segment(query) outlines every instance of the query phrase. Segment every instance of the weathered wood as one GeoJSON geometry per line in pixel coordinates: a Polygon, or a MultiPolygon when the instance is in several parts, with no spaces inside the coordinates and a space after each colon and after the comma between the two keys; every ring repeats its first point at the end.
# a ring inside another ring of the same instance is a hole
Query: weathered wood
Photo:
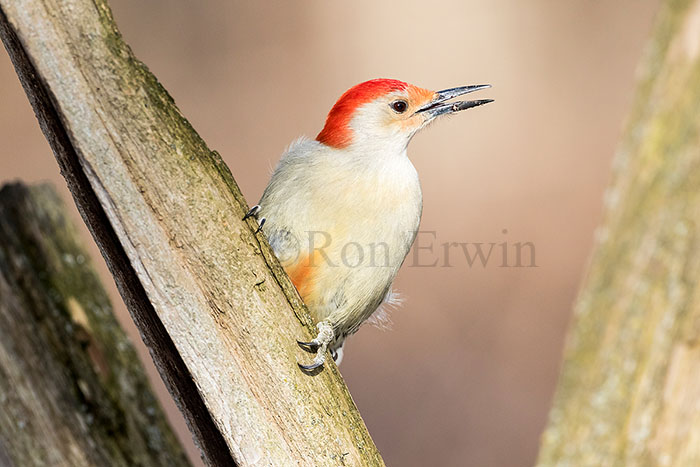
{"type": "Polygon", "coordinates": [[[86,253],[80,246],[77,233],[65,215],[64,208],[56,193],[47,185],[29,188],[19,183],[0,188],[0,453],[0,465],[31,466],[185,466],[189,464],[179,443],[168,425],[148,382],[135,350],[113,316],[112,308],[86,253]]]}
{"type": "Polygon", "coordinates": [[[248,207],[228,169],[217,154],[208,149],[155,78],[124,44],[104,0],[0,0],[0,33],[84,219],[92,231],[163,378],[183,413],[208,463],[250,465],[384,465],[335,366],[330,362],[322,372],[310,376],[299,371],[296,360],[309,357],[296,346],[296,338],[311,338],[311,320],[264,238],[253,234],[253,224],[240,221],[248,207]]]}
{"type": "MultiPolygon", "coordinates": [[[[646,466],[700,466],[700,0],[669,0],[663,6],[641,69],[637,94],[621,149],[615,158],[614,179],[606,197],[606,218],[597,235],[597,245],[587,277],[576,304],[575,320],[565,354],[564,365],[548,427],[543,437],[538,466],[646,466]]],[[[606,103],[595,103],[603,110],[606,103]]]]}

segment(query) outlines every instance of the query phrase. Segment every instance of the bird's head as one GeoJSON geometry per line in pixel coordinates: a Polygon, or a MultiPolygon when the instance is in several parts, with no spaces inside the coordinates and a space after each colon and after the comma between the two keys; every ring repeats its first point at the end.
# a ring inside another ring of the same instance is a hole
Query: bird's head
{"type": "Polygon", "coordinates": [[[329,112],[325,126],[316,139],[325,145],[336,148],[346,148],[352,146],[382,150],[404,150],[415,133],[440,116],[447,115],[491,102],[490,99],[468,101],[446,102],[453,98],[489,87],[491,85],[478,85],[466,86],[437,91],[427,90],[401,81],[390,79],[375,79],[358,84],[344,93],[329,112]]]}

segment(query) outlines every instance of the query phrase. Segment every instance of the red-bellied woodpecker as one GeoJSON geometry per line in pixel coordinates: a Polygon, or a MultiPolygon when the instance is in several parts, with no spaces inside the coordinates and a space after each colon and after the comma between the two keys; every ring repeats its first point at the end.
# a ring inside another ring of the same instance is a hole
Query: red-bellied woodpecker
{"type": "Polygon", "coordinates": [[[246,216],[259,218],[259,231],[264,226],[270,243],[307,306],[318,327],[318,336],[311,341],[298,343],[317,352],[311,365],[299,365],[307,371],[323,366],[327,349],[339,363],[345,338],[353,333],[384,304],[392,300],[391,285],[415,238],[422,212],[422,195],[417,172],[407,156],[407,145],[417,132],[438,117],[488,103],[493,100],[446,102],[452,98],[489,87],[485,85],[464,86],[435,92],[392,79],[375,79],[356,85],[344,93],[329,112],[325,126],[315,140],[302,138],[293,143],[283,155],[260,201],[246,216]]]}

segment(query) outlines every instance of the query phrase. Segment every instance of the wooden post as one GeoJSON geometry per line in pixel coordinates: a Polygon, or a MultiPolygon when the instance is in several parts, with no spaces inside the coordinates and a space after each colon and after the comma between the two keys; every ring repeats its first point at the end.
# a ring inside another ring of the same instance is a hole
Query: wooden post
{"type": "Polygon", "coordinates": [[[185,416],[207,463],[214,465],[384,465],[333,362],[314,376],[300,372],[296,362],[309,357],[296,345],[296,339],[310,339],[313,331],[307,312],[262,235],[254,235],[255,223],[241,220],[248,207],[226,165],[205,144],[180,113],[170,96],[123,42],[105,0],[0,0],[0,34],[76,201],[114,276],[122,295],[165,382],[185,416]]]}
{"type": "MultiPolygon", "coordinates": [[[[615,159],[614,179],[606,197],[606,217],[597,234],[597,247],[575,308],[575,319],[565,354],[564,365],[549,422],[542,440],[538,466],[700,466],[700,0],[667,0],[662,8],[643,62],[636,98],[621,148],[615,159]]],[[[602,112],[606,103],[595,102],[602,112]]]]}
{"type": "Polygon", "coordinates": [[[86,253],[79,245],[78,235],[66,216],[57,194],[47,185],[29,188],[19,183],[0,188],[0,465],[29,466],[185,466],[189,464],[176,438],[168,425],[148,382],[135,350],[113,316],[112,308],[86,253]]]}

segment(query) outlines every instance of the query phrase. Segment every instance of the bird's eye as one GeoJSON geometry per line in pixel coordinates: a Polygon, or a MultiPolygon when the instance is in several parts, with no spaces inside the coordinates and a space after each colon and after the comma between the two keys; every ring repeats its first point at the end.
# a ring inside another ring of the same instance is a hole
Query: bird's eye
{"type": "Polygon", "coordinates": [[[406,101],[402,100],[398,100],[391,103],[391,107],[395,112],[400,113],[404,113],[407,109],[408,105],[406,101]]]}

